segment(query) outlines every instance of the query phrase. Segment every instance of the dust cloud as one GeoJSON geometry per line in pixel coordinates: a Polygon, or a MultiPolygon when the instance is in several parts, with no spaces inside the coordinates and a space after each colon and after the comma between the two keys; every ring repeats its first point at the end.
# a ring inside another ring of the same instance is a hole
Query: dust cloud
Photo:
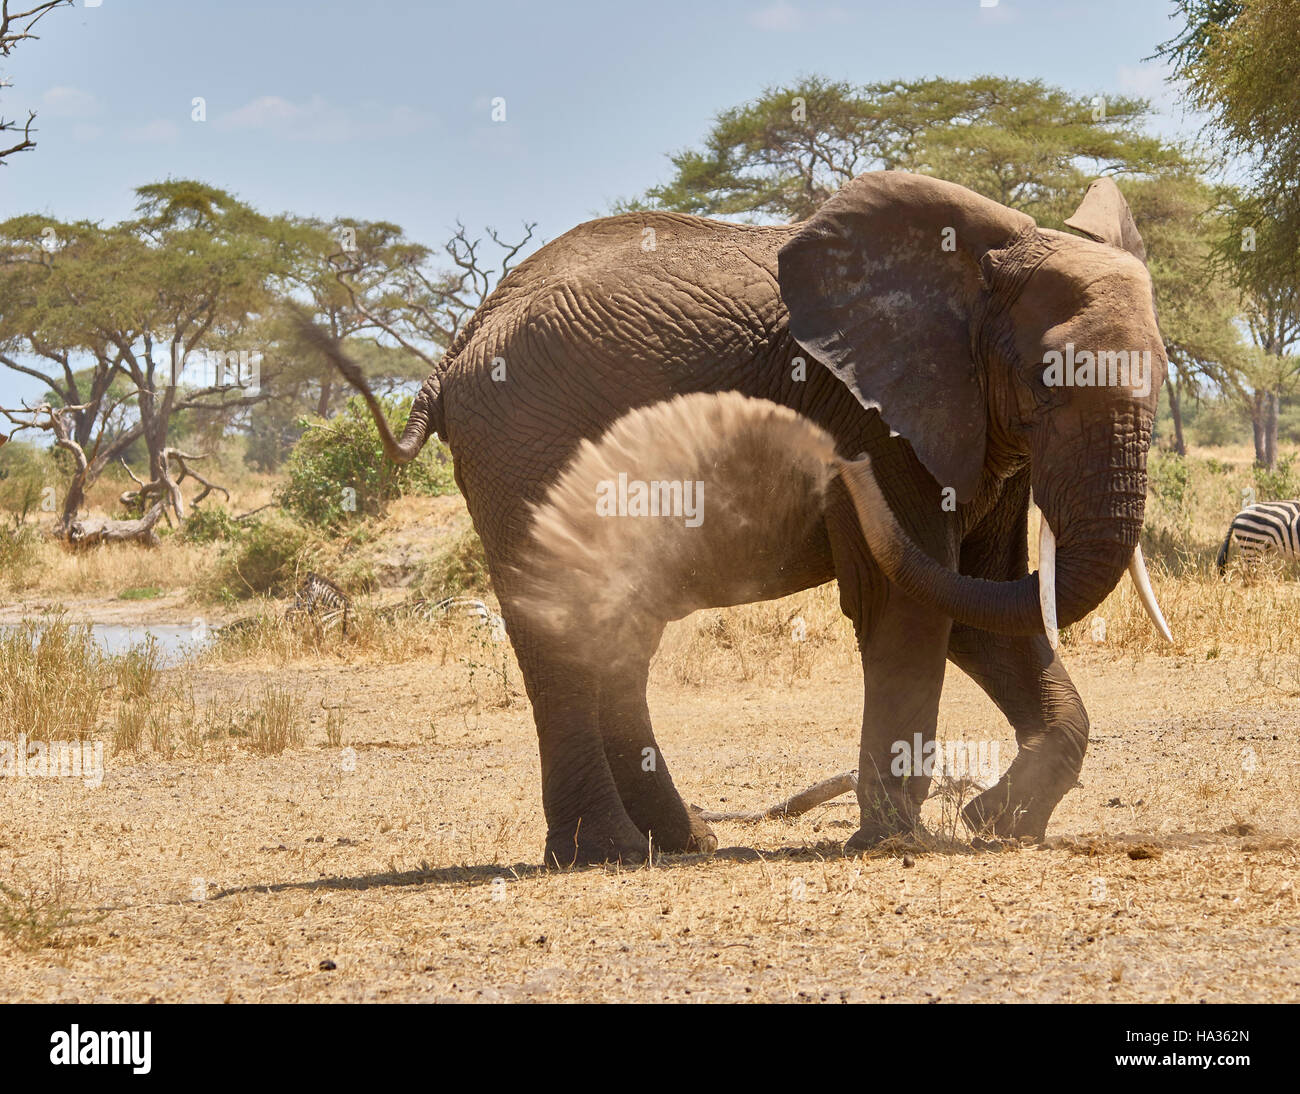
{"type": "Polygon", "coordinates": [[[597,441],[585,441],[533,514],[532,539],[514,582],[516,608],[569,658],[605,663],[644,656],[657,645],[663,623],[699,608],[764,599],[813,538],[822,534],[820,516],[835,454],[832,437],[814,423],[779,404],[726,392],[685,395],[627,413],[597,441]]]}

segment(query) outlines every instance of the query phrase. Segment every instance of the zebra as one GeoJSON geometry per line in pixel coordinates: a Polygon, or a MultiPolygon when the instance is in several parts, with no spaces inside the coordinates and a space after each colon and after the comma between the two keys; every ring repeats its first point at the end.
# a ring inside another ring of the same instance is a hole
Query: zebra
{"type": "Polygon", "coordinates": [[[432,602],[423,597],[409,599],[380,610],[377,614],[384,618],[391,619],[401,614],[415,615],[425,619],[431,619],[437,615],[448,615],[458,611],[476,620],[478,624],[489,631],[492,642],[505,642],[507,635],[503,618],[482,601],[474,598],[455,596],[432,602]]]}
{"type": "Polygon", "coordinates": [[[350,600],[335,583],[310,570],[296,592],[294,606],[286,612],[286,618],[307,614],[320,628],[328,627],[341,618],[343,636],[347,635],[348,619],[351,606],[350,600]]]}
{"type": "Polygon", "coordinates": [[[1275,551],[1285,558],[1300,558],[1300,500],[1255,503],[1239,511],[1233,519],[1216,557],[1216,567],[1220,576],[1224,573],[1230,547],[1235,540],[1243,562],[1255,564],[1265,551],[1275,551]]]}

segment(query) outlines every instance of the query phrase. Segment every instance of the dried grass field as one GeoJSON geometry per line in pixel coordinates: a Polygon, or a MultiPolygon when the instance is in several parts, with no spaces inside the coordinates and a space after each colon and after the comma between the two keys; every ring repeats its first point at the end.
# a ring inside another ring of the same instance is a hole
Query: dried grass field
{"type": "MultiPolygon", "coordinates": [[[[1200,468],[1178,498],[1153,475],[1152,576],[1177,642],[1160,646],[1127,583],[1100,608],[1104,638],[1085,620],[1065,634],[1066,661],[1093,718],[1082,783],[1061,802],[1045,845],[993,852],[974,848],[956,818],[963,789],[951,783],[927,804],[928,850],[845,858],[840,845],[856,826],[856,805],[844,797],[793,820],[715,824],[721,848],[714,856],[664,856],[647,867],[545,871],[536,736],[510,649],[468,618],[384,621],[369,608],[398,594],[389,588],[360,599],[349,636],[286,625],[270,602],[252,627],[171,668],[143,649],[112,658],[99,654],[78,620],[217,624],[237,611],[195,600],[188,588],[210,559],[180,545],[43,560],[34,578],[12,581],[0,622],[17,624],[61,603],[64,622],[0,637],[0,733],[102,741],[103,784],[72,778],[0,778],[0,998],[10,1001],[709,1000],[820,1001],[1300,1001],[1300,649],[1295,624],[1300,588],[1288,572],[1215,576],[1207,562],[1234,484],[1200,468]],[[150,582],[160,595],[126,601],[113,591],[150,582]]],[[[650,709],[683,795],[710,810],[758,809],[855,764],[862,694],[856,649],[831,585],[777,602],[699,613],[671,627],[653,666],[650,709]]],[[[997,740],[1004,769],[1015,747],[1004,718],[972,683],[950,668],[941,711],[940,739],[997,740]]],[[[458,498],[400,502],[376,539],[421,546],[413,529],[434,526],[445,539],[464,532],[458,498]]]]}

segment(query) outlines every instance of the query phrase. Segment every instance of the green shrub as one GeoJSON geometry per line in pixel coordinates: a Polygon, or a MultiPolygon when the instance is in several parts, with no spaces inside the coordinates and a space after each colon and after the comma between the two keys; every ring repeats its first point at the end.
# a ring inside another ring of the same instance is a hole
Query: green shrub
{"type": "Polygon", "coordinates": [[[42,500],[46,477],[51,466],[48,453],[28,444],[10,442],[0,445],[0,509],[8,518],[12,526],[17,527],[38,510],[42,500]]]}
{"type": "Polygon", "coordinates": [[[1257,466],[1253,468],[1257,501],[1288,500],[1296,498],[1300,493],[1294,471],[1295,453],[1278,456],[1275,469],[1271,471],[1257,466]]]}
{"type": "Polygon", "coordinates": [[[231,516],[228,510],[219,505],[206,505],[197,507],[193,510],[183,526],[182,537],[186,542],[200,544],[237,539],[243,531],[243,526],[231,516]]]}
{"type": "Polygon", "coordinates": [[[308,530],[289,516],[269,510],[265,517],[249,522],[238,539],[232,540],[217,561],[213,579],[215,596],[225,600],[243,599],[263,593],[279,596],[292,591],[297,574],[311,568],[312,538],[308,530]]]}
{"type": "Polygon", "coordinates": [[[423,595],[431,599],[470,594],[481,596],[491,592],[491,585],[485,553],[481,540],[473,529],[469,529],[432,560],[421,575],[418,585],[423,595]]]}
{"type": "Polygon", "coordinates": [[[31,580],[40,562],[38,547],[41,535],[32,525],[20,525],[11,529],[0,527],[0,576],[12,580],[25,579],[19,582],[24,585],[31,580]]]}
{"type": "MultiPolygon", "coordinates": [[[[400,466],[385,457],[377,429],[362,399],[353,397],[337,417],[327,420],[316,418],[303,420],[305,432],[292,451],[287,464],[288,480],[276,496],[281,506],[304,522],[330,529],[361,517],[380,515],[390,501],[408,494],[437,495],[455,492],[450,459],[444,446],[432,440],[417,459],[400,466]]],[[[404,422],[412,403],[411,397],[380,400],[391,423],[404,422]]]]}
{"type": "Polygon", "coordinates": [[[1249,442],[1251,434],[1248,419],[1240,406],[1225,399],[1207,399],[1198,404],[1190,399],[1185,406],[1184,421],[1188,442],[1195,445],[1218,447],[1249,442]]]}
{"type": "Polygon", "coordinates": [[[1148,468],[1149,489],[1161,508],[1161,514],[1177,528],[1184,529],[1190,518],[1190,507],[1189,472],[1187,459],[1174,452],[1151,453],[1148,468]]]}

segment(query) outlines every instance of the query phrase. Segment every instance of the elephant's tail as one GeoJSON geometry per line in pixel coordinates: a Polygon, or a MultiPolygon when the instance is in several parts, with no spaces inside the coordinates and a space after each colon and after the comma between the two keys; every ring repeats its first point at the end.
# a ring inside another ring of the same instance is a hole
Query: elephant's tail
{"type": "Polygon", "coordinates": [[[597,441],[586,441],[532,514],[532,538],[526,560],[514,573],[515,604],[571,657],[603,663],[656,645],[663,623],[700,607],[744,603],[781,594],[814,537],[822,535],[823,496],[833,472],[834,444],[828,433],[786,407],[727,392],[687,395],[629,412],[597,441]]]}
{"type": "Polygon", "coordinates": [[[435,368],[426,379],[415,398],[400,438],[395,438],[382,408],[372,393],[359,365],[344,352],[340,344],[312,321],[310,316],[300,308],[289,308],[289,317],[305,342],[326,357],[363,398],[369,408],[386,455],[396,463],[405,463],[417,457],[430,435],[436,434],[445,437],[445,420],[442,407],[441,368],[435,368]]]}

